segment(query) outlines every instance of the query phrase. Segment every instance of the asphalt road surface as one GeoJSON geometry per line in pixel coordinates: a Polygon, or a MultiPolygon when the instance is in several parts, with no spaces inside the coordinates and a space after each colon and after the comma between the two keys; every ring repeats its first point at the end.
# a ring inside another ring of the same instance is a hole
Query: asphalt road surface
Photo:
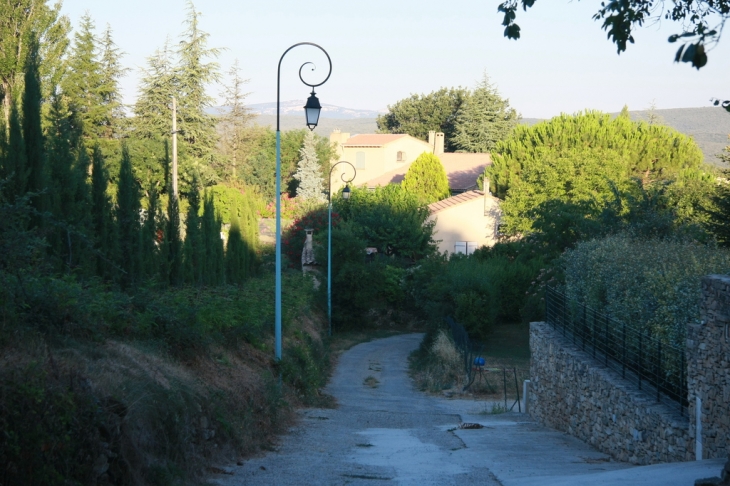
{"type": "Polygon", "coordinates": [[[301,411],[301,422],[281,439],[277,450],[248,460],[241,466],[224,467],[230,474],[218,474],[209,481],[220,486],[264,485],[372,485],[383,484],[416,485],[548,486],[579,485],[603,486],[620,485],[692,485],[695,478],[718,475],[723,461],[710,461],[641,467],[616,462],[573,437],[538,425],[528,415],[513,412],[494,415],[485,413],[486,403],[472,400],[453,400],[429,396],[415,389],[407,373],[407,356],[420,344],[423,334],[409,334],[359,344],[343,354],[326,392],[335,396],[339,404],[337,409],[308,409],[301,411]],[[482,424],[480,429],[457,429],[462,422],[482,424]]]}

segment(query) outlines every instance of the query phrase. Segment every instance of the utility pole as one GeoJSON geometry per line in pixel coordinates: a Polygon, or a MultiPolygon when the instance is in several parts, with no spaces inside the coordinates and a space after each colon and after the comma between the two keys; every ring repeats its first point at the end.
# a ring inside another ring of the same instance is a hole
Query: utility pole
{"type": "Polygon", "coordinates": [[[178,197],[178,170],[177,147],[177,117],[176,100],[174,96],[172,98],[172,194],[176,200],[178,197]]]}

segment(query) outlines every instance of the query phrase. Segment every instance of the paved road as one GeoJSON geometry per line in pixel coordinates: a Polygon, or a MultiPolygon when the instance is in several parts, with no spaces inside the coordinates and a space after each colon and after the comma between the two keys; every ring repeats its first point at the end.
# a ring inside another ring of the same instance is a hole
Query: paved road
{"type": "Polygon", "coordinates": [[[484,414],[485,403],[476,401],[443,399],[428,396],[415,390],[407,374],[407,356],[420,342],[422,334],[410,334],[359,344],[344,354],[326,391],[338,398],[338,409],[308,409],[301,412],[301,422],[282,438],[278,451],[250,459],[242,466],[226,467],[233,475],[217,475],[211,481],[221,486],[262,485],[372,485],[382,483],[409,485],[557,486],[570,485],[692,485],[696,478],[717,475],[721,467],[721,461],[636,468],[624,463],[617,463],[573,437],[539,426],[524,414],[508,413],[497,415],[484,414]],[[481,423],[485,428],[472,430],[455,428],[462,422],[481,423]]]}

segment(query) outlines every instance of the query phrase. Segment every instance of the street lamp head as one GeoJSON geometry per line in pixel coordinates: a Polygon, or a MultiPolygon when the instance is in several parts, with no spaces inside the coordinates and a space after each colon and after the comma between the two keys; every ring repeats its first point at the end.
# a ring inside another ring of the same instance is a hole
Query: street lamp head
{"type": "Polygon", "coordinates": [[[306,123],[310,130],[314,130],[316,128],[320,114],[322,108],[313,88],[311,95],[307,100],[305,107],[304,105],[306,119],[306,123]]]}
{"type": "Polygon", "coordinates": [[[344,189],[342,191],[342,195],[343,199],[347,200],[350,198],[351,192],[349,185],[346,185],[344,189]]]}

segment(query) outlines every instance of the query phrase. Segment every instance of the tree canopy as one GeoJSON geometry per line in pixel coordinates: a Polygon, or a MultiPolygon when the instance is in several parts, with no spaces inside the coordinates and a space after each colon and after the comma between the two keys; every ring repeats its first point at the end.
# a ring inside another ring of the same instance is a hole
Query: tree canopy
{"type": "Polygon", "coordinates": [[[448,179],[444,168],[439,158],[435,155],[424,152],[412,163],[407,172],[401,185],[404,190],[412,195],[423,204],[429,204],[446,198],[450,196],[448,179]]]}
{"type": "MultiPolygon", "coordinates": [[[[504,199],[503,205],[505,230],[509,233],[530,233],[533,229],[534,211],[559,201],[583,207],[583,215],[599,213],[615,200],[621,192],[631,191],[637,185],[631,180],[637,180],[645,187],[655,182],[675,180],[682,171],[699,169],[702,165],[702,152],[692,139],[668,127],[632,121],[622,116],[614,118],[598,112],[584,112],[573,116],[563,115],[531,127],[519,126],[510,138],[498,144],[492,154],[493,164],[486,169],[485,176],[498,197],[504,199]]],[[[555,214],[562,212],[556,208],[555,214]]]]}
{"type": "MultiPolygon", "coordinates": [[[[663,19],[681,24],[681,31],[669,37],[668,42],[685,41],[675,53],[675,62],[686,62],[699,69],[706,65],[708,59],[707,50],[719,42],[723,28],[730,15],[730,0],[678,0],[670,3],[664,0],[627,0],[603,2],[592,19],[602,22],[602,29],[606,31],[608,38],[616,45],[618,54],[625,51],[628,43],[634,43],[633,31],[647,23],[654,23],[663,19]]],[[[505,0],[497,9],[505,14],[503,20],[505,38],[516,39],[520,37],[520,26],[515,22],[517,10],[521,6],[525,11],[534,5],[536,0],[505,0]]]]}
{"type": "Polygon", "coordinates": [[[445,152],[486,152],[492,149],[497,141],[508,137],[520,117],[515,110],[509,106],[509,101],[501,96],[486,74],[473,90],[462,88],[442,88],[429,94],[412,95],[389,106],[387,113],[376,118],[379,133],[404,133],[425,141],[430,131],[444,132],[445,152]]]}
{"type": "Polygon", "coordinates": [[[509,101],[501,97],[496,88],[486,74],[463,104],[457,117],[454,138],[454,144],[461,150],[467,152],[491,152],[498,141],[506,139],[515,127],[519,119],[518,112],[509,106],[509,101]]]}
{"type": "Polygon", "coordinates": [[[463,105],[470,94],[468,89],[459,87],[457,88],[443,88],[428,94],[413,94],[409,97],[401,100],[388,107],[388,113],[378,116],[377,125],[380,133],[404,133],[423,140],[427,140],[429,131],[437,131],[445,133],[445,145],[446,151],[452,152],[458,149],[454,142],[456,131],[457,118],[463,105]]]}

